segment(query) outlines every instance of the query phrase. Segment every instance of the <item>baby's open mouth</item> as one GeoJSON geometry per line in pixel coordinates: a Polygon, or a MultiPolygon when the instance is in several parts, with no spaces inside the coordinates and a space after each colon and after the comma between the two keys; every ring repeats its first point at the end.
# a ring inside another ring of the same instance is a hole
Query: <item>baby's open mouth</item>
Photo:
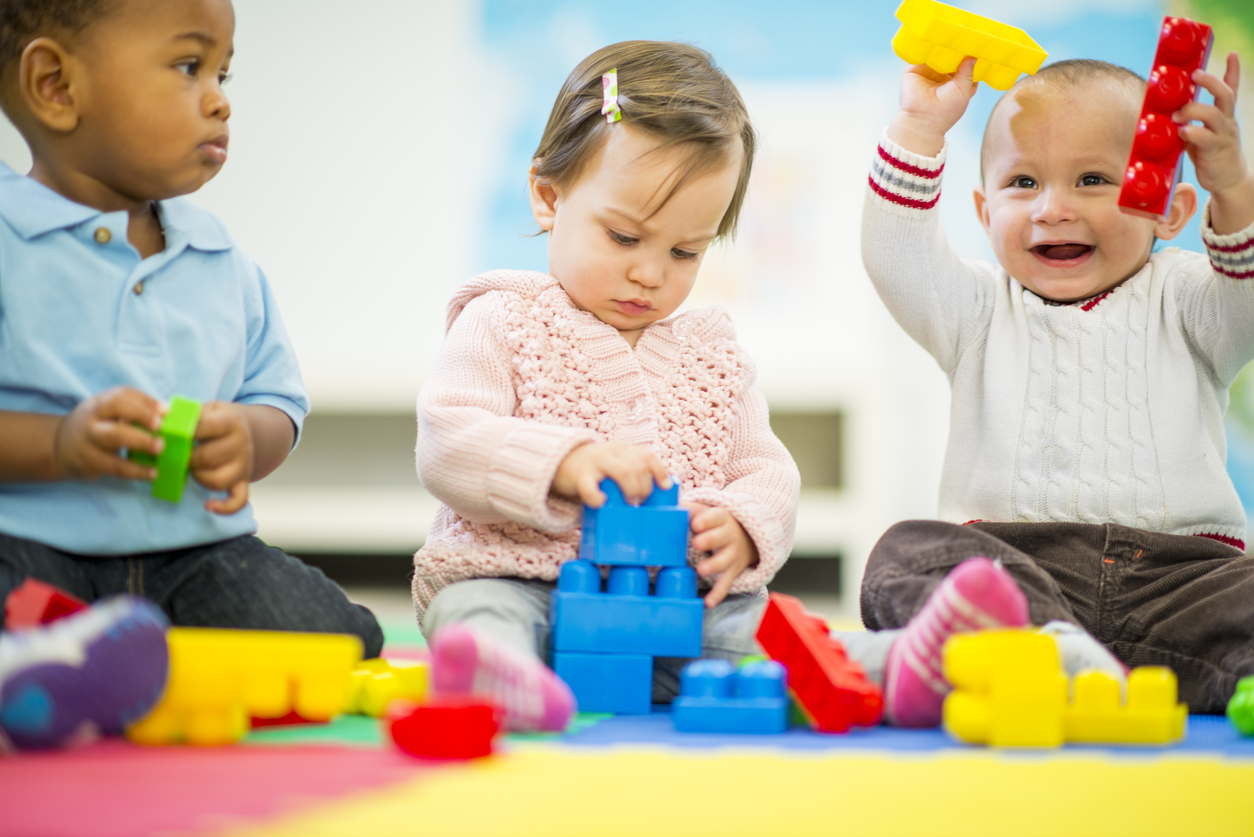
{"type": "Polygon", "coordinates": [[[1076,259],[1086,255],[1093,250],[1093,246],[1076,243],[1066,243],[1064,244],[1043,244],[1031,248],[1032,252],[1044,259],[1060,261],[1076,259]]]}

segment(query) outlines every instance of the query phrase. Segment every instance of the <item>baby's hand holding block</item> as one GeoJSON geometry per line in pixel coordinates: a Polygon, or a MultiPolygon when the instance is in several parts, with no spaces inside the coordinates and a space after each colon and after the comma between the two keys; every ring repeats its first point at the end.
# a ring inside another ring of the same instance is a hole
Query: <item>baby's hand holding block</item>
{"type": "Polygon", "coordinates": [[[157,476],[153,483],[152,493],[154,497],[176,503],[180,501],[187,477],[195,432],[200,417],[202,406],[199,402],[176,395],[171,400],[169,408],[162,420],[161,427],[157,434],[164,439],[165,445],[161,453],[156,456],[140,451],[129,451],[128,456],[131,460],[157,468],[157,476]]]}

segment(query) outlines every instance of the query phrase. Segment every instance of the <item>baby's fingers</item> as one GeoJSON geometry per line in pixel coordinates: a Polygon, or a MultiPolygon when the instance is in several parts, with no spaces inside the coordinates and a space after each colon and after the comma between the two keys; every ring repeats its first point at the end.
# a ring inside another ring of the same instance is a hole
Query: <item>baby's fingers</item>
{"type": "Polygon", "coordinates": [[[205,507],[207,511],[222,515],[228,515],[237,512],[248,502],[249,490],[247,481],[241,480],[229,486],[228,495],[225,499],[212,499],[206,502],[205,507]]]}
{"type": "Polygon", "coordinates": [[[156,478],[156,469],[97,448],[88,447],[82,454],[84,474],[92,476],[107,476],[130,480],[143,480],[150,481],[156,478]]]}
{"type": "Polygon", "coordinates": [[[581,502],[593,508],[600,508],[605,502],[608,497],[599,489],[599,484],[603,476],[598,472],[593,471],[581,475],[576,482],[576,489],[581,502]]]}
{"type": "Polygon", "coordinates": [[[1216,76],[1201,70],[1193,72],[1193,81],[1199,86],[1211,93],[1214,98],[1214,106],[1227,117],[1232,118],[1235,112],[1236,94],[1236,89],[1216,76]]]}
{"type": "Polygon", "coordinates": [[[716,580],[711,589],[703,599],[707,608],[713,608],[725,599],[729,593],[731,588],[737,577],[737,573],[729,571],[724,571],[716,580]]]}
{"type": "Polygon", "coordinates": [[[91,446],[99,451],[112,455],[122,448],[150,453],[155,456],[163,450],[165,440],[129,423],[110,420],[91,420],[87,426],[86,435],[91,446]]]}
{"type": "Polygon", "coordinates": [[[91,406],[91,412],[96,418],[140,425],[153,430],[159,430],[164,409],[159,401],[135,389],[128,387],[116,387],[95,397],[91,406]]]}

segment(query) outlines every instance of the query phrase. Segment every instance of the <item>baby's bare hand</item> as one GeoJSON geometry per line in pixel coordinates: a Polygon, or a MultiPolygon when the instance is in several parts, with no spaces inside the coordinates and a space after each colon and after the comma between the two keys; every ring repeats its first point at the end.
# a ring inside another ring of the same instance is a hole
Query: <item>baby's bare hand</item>
{"type": "Polygon", "coordinates": [[[119,386],[105,391],[81,402],[59,422],[54,443],[55,460],[58,477],[64,479],[94,479],[101,476],[111,476],[124,479],[151,480],[156,476],[155,469],[129,460],[118,453],[122,449],[146,452],[156,456],[164,448],[164,440],[145,429],[156,431],[161,425],[162,407],[157,400],[133,388],[119,386]]]}
{"type": "Polygon", "coordinates": [[[1215,104],[1191,102],[1173,114],[1173,120],[1181,125],[1179,133],[1195,166],[1199,184],[1214,196],[1242,186],[1249,179],[1250,174],[1241,146],[1235,111],[1240,75],[1238,54],[1234,52],[1228,56],[1224,79],[1200,70],[1194,72],[1193,81],[1213,95],[1215,104]]]}
{"type": "Polygon", "coordinates": [[[734,581],[744,570],[756,565],[759,557],[756,546],[740,524],[730,512],[725,509],[692,502],[681,502],[689,511],[693,547],[700,551],[713,553],[710,557],[700,562],[696,568],[698,575],[707,578],[716,577],[713,586],[705,598],[707,608],[713,608],[727,596],[734,581]]]}
{"type": "Polygon", "coordinates": [[[972,80],[975,58],[965,58],[953,75],[938,73],[925,65],[910,66],[903,74],[900,91],[900,109],[890,124],[888,132],[891,139],[911,151],[928,156],[936,156],[943,146],[945,135],[963,115],[979,84],[972,80]]]}
{"type": "Polygon", "coordinates": [[[671,480],[662,462],[647,448],[618,442],[603,442],[583,445],[572,450],[559,465],[551,486],[551,492],[569,499],[576,499],[594,508],[599,508],[607,499],[598,484],[607,477],[613,479],[629,502],[636,504],[643,502],[652,492],[654,483],[665,490],[671,488],[671,480]]]}
{"type": "Polygon", "coordinates": [[[205,507],[208,511],[223,515],[236,513],[247,503],[254,456],[251,432],[242,408],[231,402],[213,401],[204,405],[195,435],[198,444],[193,451],[189,465],[189,471],[195,480],[209,489],[228,492],[227,498],[207,500],[205,507]]]}

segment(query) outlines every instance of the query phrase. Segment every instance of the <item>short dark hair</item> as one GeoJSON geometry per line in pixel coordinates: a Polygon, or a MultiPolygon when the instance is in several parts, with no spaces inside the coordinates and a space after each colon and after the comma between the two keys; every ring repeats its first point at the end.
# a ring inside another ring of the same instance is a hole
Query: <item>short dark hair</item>
{"type": "Polygon", "coordinates": [[[988,135],[988,129],[998,108],[1016,90],[1022,87],[1037,85],[1047,85],[1057,88],[1074,87],[1089,83],[1103,81],[1121,83],[1136,87],[1143,96],[1146,80],[1135,72],[1124,67],[1096,59],[1067,59],[1047,65],[1039,70],[1035,75],[1023,76],[999,99],[990,112],[983,135],[980,152],[980,183],[984,181],[984,151],[988,135]]]}
{"type": "Polygon", "coordinates": [[[687,180],[716,165],[729,160],[738,138],[743,151],[737,187],[716,233],[720,238],[733,235],[742,207],[755,152],[755,134],[742,99],[734,84],[704,50],[683,43],[648,41],[625,41],[601,48],[583,60],[570,74],[558,95],[535,156],[536,178],[560,185],[575,182],[590,157],[603,145],[613,127],[602,114],[602,75],[616,67],[623,124],[632,124],[660,138],[662,147],[690,145],[695,149],[686,169],[674,182],[664,204],[687,180]]]}
{"type": "Polygon", "coordinates": [[[89,25],[109,11],[116,0],[0,0],[0,105],[8,109],[10,91],[14,72],[23,52],[30,43],[37,38],[49,35],[78,35],[89,25]]]}

